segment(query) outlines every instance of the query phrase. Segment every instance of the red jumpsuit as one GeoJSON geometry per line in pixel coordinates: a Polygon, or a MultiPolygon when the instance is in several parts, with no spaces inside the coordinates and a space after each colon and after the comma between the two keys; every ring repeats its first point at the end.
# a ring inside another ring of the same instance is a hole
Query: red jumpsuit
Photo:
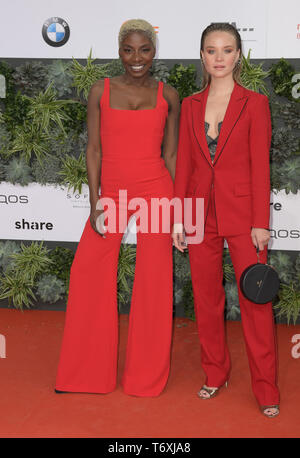
{"type": "MultiPolygon", "coordinates": [[[[115,233],[107,231],[105,239],[93,230],[88,217],[76,252],[70,274],[70,283],[63,339],[55,387],[60,391],[106,393],[113,391],[116,387],[118,346],[117,273],[119,251],[124,229],[135,210],[126,208],[127,221],[120,222],[121,229],[115,233]]],[[[137,232],[137,245],[135,275],[131,303],[126,358],[122,384],[125,393],[140,396],[158,396],[166,384],[169,372],[172,323],[172,239],[170,233],[153,233],[149,232],[137,232]]],[[[110,107],[110,80],[105,78],[103,94],[101,98],[101,124],[100,129],[102,153],[101,184],[101,196],[112,198],[116,205],[117,224],[119,220],[119,190],[127,190],[127,200],[137,197],[143,198],[149,203],[151,198],[173,197],[173,182],[161,155],[161,147],[169,105],[163,97],[163,83],[159,82],[155,109],[135,110],[119,110],[110,107]]],[[[148,216],[150,228],[151,216],[149,204],[148,216]]]]}

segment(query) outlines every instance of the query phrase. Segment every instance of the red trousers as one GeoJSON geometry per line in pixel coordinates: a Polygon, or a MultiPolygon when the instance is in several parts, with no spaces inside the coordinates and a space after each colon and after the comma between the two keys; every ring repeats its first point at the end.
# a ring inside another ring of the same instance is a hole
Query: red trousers
{"type": "MultiPolygon", "coordinates": [[[[218,235],[214,199],[212,195],[205,226],[204,240],[201,244],[189,244],[189,252],[196,318],[201,348],[201,363],[206,375],[205,385],[219,388],[229,379],[231,364],[225,337],[224,314],[225,294],[223,286],[223,279],[222,258],[224,246],[224,237],[218,235]]],[[[226,237],[237,282],[242,324],[251,375],[253,392],[260,405],[266,405],[279,404],[279,391],[277,385],[277,354],[272,303],[258,305],[246,299],[240,290],[239,282],[242,271],[249,265],[257,262],[256,249],[253,244],[250,233],[226,237]]],[[[260,262],[266,262],[267,254],[267,246],[264,250],[260,252],[260,262]]]]}
{"type": "MultiPolygon", "coordinates": [[[[63,339],[56,381],[56,388],[61,391],[107,393],[115,390],[117,375],[118,343],[117,279],[118,257],[123,233],[107,233],[104,239],[93,230],[88,218],[79,243],[71,269],[69,293],[63,339]]],[[[131,304],[125,367],[122,380],[123,389],[126,394],[141,396],[158,396],[163,389],[168,379],[170,363],[170,354],[172,327],[172,239],[170,233],[146,233],[138,232],[135,273],[131,304]]],[[[161,183],[172,192],[171,177],[166,177],[161,183]]],[[[128,211],[128,219],[134,212],[128,211]]]]}

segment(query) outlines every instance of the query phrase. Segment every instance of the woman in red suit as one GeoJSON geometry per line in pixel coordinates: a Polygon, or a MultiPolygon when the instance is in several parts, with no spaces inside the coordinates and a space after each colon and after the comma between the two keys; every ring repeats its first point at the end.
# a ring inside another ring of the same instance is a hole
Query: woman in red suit
{"type": "MultiPolygon", "coordinates": [[[[184,99],[182,105],[175,179],[175,196],[182,200],[186,197],[204,198],[204,237],[202,243],[193,243],[191,238],[188,246],[196,316],[201,348],[201,362],[207,379],[198,394],[201,399],[211,399],[228,380],[231,366],[224,330],[224,311],[225,295],[223,285],[222,257],[225,237],[228,245],[238,285],[242,271],[249,265],[257,262],[256,246],[260,251],[260,262],[266,262],[269,233],[270,186],[269,175],[269,152],[271,137],[271,126],[269,106],[267,97],[243,87],[240,81],[241,60],[242,56],[241,38],[236,28],[226,23],[210,24],[204,31],[201,40],[201,58],[203,66],[203,86],[200,92],[184,99]]],[[[253,392],[264,415],[274,417],[279,414],[279,391],[277,385],[277,359],[272,304],[258,305],[246,299],[239,289],[239,298],[243,330],[251,374],[253,392]]],[[[181,251],[185,250],[183,225],[176,218],[173,233],[174,244],[181,251]]]]}

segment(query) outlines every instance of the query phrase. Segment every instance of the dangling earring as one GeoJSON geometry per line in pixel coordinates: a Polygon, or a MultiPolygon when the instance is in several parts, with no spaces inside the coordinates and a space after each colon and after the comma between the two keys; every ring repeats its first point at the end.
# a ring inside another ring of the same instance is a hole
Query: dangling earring
{"type": "Polygon", "coordinates": [[[236,63],[235,65],[237,66],[237,67],[241,65],[241,58],[239,58],[236,63]]]}

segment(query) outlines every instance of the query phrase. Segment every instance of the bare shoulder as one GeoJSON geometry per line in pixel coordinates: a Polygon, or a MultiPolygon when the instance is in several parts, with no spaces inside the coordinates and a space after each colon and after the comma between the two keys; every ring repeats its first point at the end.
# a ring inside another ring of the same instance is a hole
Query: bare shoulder
{"type": "Polygon", "coordinates": [[[89,100],[93,100],[94,101],[99,102],[101,97],[103,93],[104,87],[104,79],[99,79],[101,80],[98,80],[94,83],[92,85],[89,92],[89,100]]]}
{"type": "Polygon", "coordinates": [[[179,97],[178,92],[175,88],[168,84],[164,83],[163,90],[163,94],[167,99],[167,97],[173,100],[179,100],[179,97]]]}
{"type": "Polygon", "coordinates": [[[178,92],[175,88],[168,84],[164,83],[163,88],[163,96],[167,101],[169,105],[169,107],[179,107],[180,103],[178,92]]]}

